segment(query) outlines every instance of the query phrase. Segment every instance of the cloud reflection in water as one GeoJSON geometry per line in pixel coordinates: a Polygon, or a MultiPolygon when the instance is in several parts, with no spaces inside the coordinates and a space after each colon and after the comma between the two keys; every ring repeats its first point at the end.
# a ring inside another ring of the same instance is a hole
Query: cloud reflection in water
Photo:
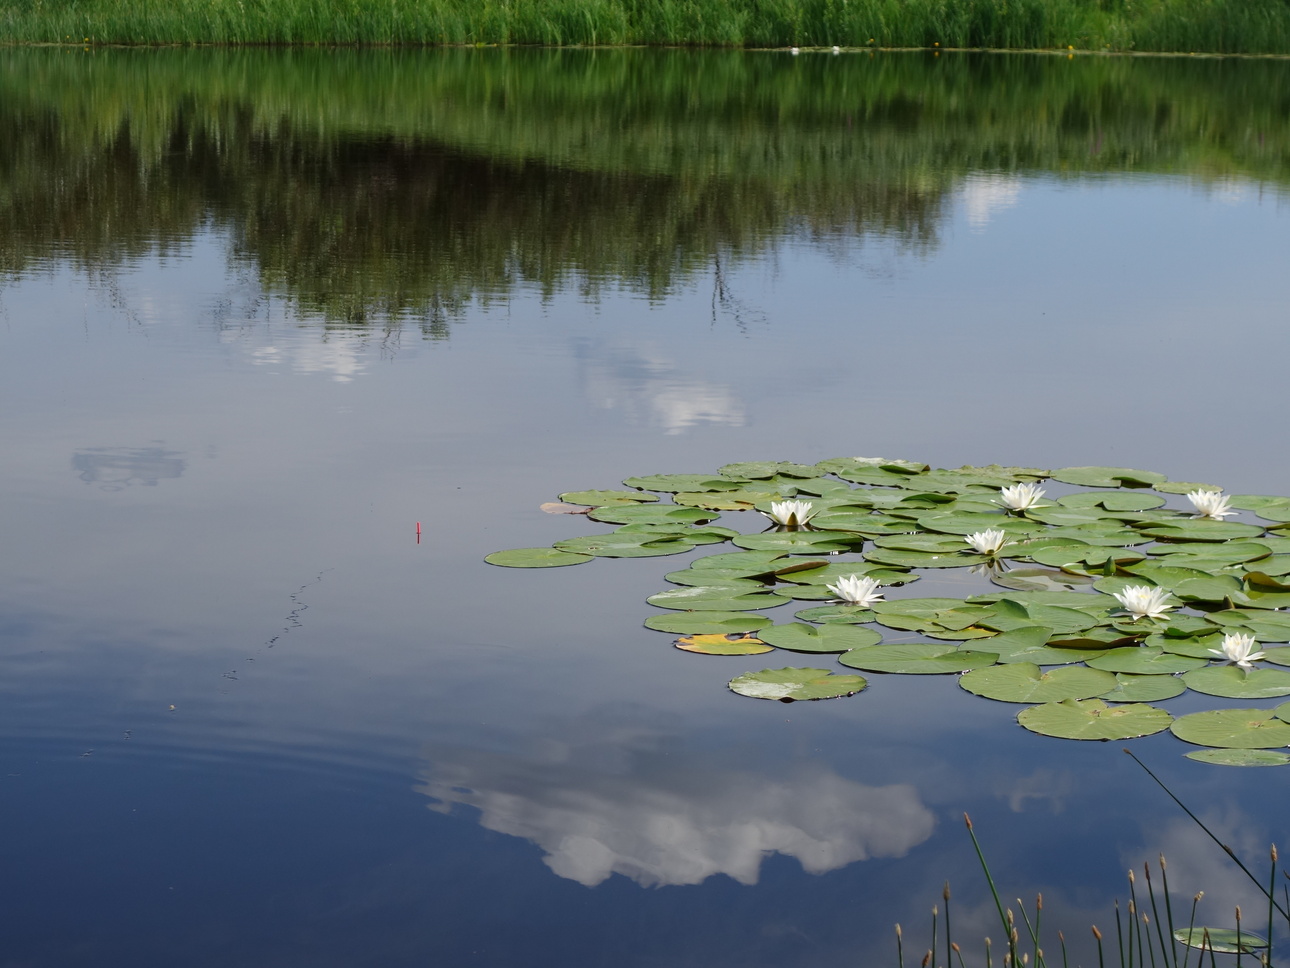
{"type": "Polygon", "coordinates": [[[930,837],[935,821],[912,785],[869,786],[841,777],[819,762],[801,763],[779,778],[730,766],[728,760],[712,753],[679,750],[673,740],[632,730],[585,730],[594,737],[552,742],[528,754],[438,749],[417,790],[432,798],[431,810],[448,814],[456,804],[477,808],[484,828],[530,840],[546,851],[545,864],[560,876],[592,887],[618,872],[645,887],[696,884],[722,873],[747,886],[757,883],[763,859],[774,852],[794,857],[808,873],[820,874],[870,857],[898,857],[930,837]]]}

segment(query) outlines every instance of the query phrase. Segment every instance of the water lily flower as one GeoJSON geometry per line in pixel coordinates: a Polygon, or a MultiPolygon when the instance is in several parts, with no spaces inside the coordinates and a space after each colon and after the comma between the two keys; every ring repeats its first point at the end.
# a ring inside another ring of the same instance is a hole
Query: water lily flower
{"type": "Polygon", "coordinates": [[[1265,653],[1261,651],[1253,651],[1255,647],[1255,638],[1253,634],[1241,633],[1225,633],[1220,649],[1209,649],[1211,653],[1246,670],[1252,669],[1252,663],[1265,657],[1265,653]]]}
{"type": "Polygon", "coordinates": [[[841,577],[836,583],[826,585],[827,589],[837,595],[839,600],[846,604],[869,608],[875,603],[884,600],[883,594],[877,591],[879,584],[877,580],[871,577],[861,577],[854,575],[841,577]]]}
{"type": "Polygon", "coordinates": [[[1187,497],[1191,502],[1196,512],[1196,517],[1219,519],[1238,513],[1229,507],[1230,498],[1218,491],[1208,490],[1199,490],[1187,493],[1187,497]]]}
{"type": "Polygon", "coordinates": [[[1114,596],[1126,610],[1130,612],[1134,621],[1144,617],[1160,618],[1175,605],[1165,603],[1170,594],[1161,587],[1141,586],[1127,586],[1123,591],[1114,593],[1114,596]]]}
{"type": "Polygon", "coordinates": [[[806,524],[814,514],[812,502],[796,500],[772,502],[770,512],[760,512],[768,517],[777,525],[784,527],[799,527],[806,524]]]}
{"type": "Polygon", "coordinates": [[[989,529],[966,536],[964,540],[978,553],[988,555],[994,555],[1001,549],[1006,539],[1006,533],[1001,529],[989,529]]]}
{"type": "Polygon", "coordinates": [[[1032,483],[1027,482],[1005,487],[1001,489],[1002,504],[1011,511],[1020,511],[1039,506],[1039,500],[1045,494],[1045,490],[1032,483]]]}

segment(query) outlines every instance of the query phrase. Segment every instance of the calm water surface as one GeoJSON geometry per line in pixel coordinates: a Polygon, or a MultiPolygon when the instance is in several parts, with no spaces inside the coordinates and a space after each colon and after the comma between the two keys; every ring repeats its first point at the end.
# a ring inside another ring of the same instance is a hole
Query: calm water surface
{"type": "MultiPolygon", "coordinates": [[[[657,472],[709,472],[732,460],[884,455],[933,464],[1130,465],[1244,492],[1290,494],[1290,456],[1282,442],[1290,296],[1290,66],[1276,62],[970,56],[484,51],[401,53],[8,50],[0,53],[0,431],[4,439],[0,630],[1,966],[814,966],[895,964],[891,924],[902,921],[916,963],[947,877],[959,941],[1000,933],[960,817],[971,812],[1006,897],[1044,895],[1044,919],[1087,966],[1089,923],[1110,929],[1125,870],[1165,852],[1179,898],[1204,888],[1210,924],[1255,900],[1219,852],[1114,745],[1048,741],[1015,727],[1015,708],[965,695],[950,677],[880,677],[854,699],[784,706],[730,695],[726,680],[766,662],[685,655],[640,624],[679,558],[606,561],[544,572],[490,568],[482,555],[604,529],[590,521],[538,512],[557,493],[657,472]]],[[[1203,767],[1167,734],[1133,746],[1234,847],[1260,862],[1268,842],[1285,839],[1286,772],[1203,767]]]]}

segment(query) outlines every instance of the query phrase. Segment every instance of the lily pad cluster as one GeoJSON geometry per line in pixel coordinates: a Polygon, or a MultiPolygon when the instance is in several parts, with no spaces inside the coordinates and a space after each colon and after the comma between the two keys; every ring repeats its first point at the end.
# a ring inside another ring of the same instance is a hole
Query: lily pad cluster
{"type": "Polygon", "coordinates": [[[905,460],[838,458],[811,464],[771,461],[728,464],[713,474],[660,474],[625,479],[626,490],[567,491],[558,498],[614,530],[555,542],[553,547],[495,552],[486,561],[511,568],[584,564],[598,558],[667,556],[727,543],[737,548],[695,558],[646,601],[662,610],[644,620],[648,628],[680,636],[677,647],[702,654],[747,656],[775,650],[834,656],[847,673],[807,666],[770,669],[736,676],[729,687],[741,695],[785,701],[842,697],[863,691],[869,674],[957,674],[962,688],[984,698],[1026,705],[1017,722],[1035,733],[1073,739],[1125,739],[1165,731],[1205,749],[1188,754],[1197,760],[1235,765],[1278,765],[1290,762],[1290,705],[1216,710],[1175,717],[1157,704],[1189,691],[1246,702],[1290,696],[1290,636],[1290,497],[1226,494],[1211,484],[1169,481],[1163,474],[1121,467],[1030,468],[993,465],[940,469],[905,460]],[[910,584],[946,569],[968,569],[985,591],[959,598],[911,596],[910,584]],[[805,605],[780,622],[762,612],[805,605]],[[736,513],[755,527],[740,531],[725,526],[736,513]]]}

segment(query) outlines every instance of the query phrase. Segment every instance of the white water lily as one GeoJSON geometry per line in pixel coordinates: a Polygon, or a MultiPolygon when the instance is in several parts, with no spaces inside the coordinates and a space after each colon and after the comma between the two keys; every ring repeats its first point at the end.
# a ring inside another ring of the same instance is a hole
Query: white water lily
{"type": "Polygon", "coordinates": [[[1026,482],[1009,486],[1001,489],[1002,504],[1010,510],[1019,511],[1039,506],[1039,501],[1046,491],[1033,483],[1026,482]]]}
{"type": "Polygon", "coordinates": [[[1230,498],[1218,491],[1208,490],[1198,490],[1187,493],[1186,497],[1190,500],[1196,512],[1195,516],[1220,520],[1237,512],[1229,507],[1230,498]]]}
{"type": "Polygon", "coordinates": [[[989,529],[968,535],[964,539],[977,553],[988,555],[994,555],[1001,549],[1006,539],[1006,533],[1001,529],[989,529]]]}
{"type": "Polygon", "coordinates": [[[1255,635],[1244,633],[1225,633],[1220,649],[1209,649],[1211,653],[1246,670],[1252,669],[1252,663],[1264,658],[1266,654],[1262,651],[1254,651],[1255,645],[1255,635]]]}
{"type": "Polygon", "coordinates": [[[871,577],[861,577],[854,575],[841,577],[836,583],[826,585],[827,589],[837,595],[839,600],[843,603],[867,608],[876,603],[884,600],[883,594],[877,591],[879,584],[877,580],[871,577]]]}
{"type": "Polygon", "coordinates": [[[1134,621],[1144,617],[1159,618],[1175,605],[1165,603],[1170,594],[1161,587],[1141,586],[1127,586],[1123,591],[1114,593],[1114,597],[1130,612],[1134,621]]]}
{"type": "Polygon", "coordinates": [[[788,527],[799,527],[806,524],[815,513],[811,502],[796,500],[786,500],[772,503],[770,512],[763,511],[759,512],[770,518],[776,525],[788,527]]]}

